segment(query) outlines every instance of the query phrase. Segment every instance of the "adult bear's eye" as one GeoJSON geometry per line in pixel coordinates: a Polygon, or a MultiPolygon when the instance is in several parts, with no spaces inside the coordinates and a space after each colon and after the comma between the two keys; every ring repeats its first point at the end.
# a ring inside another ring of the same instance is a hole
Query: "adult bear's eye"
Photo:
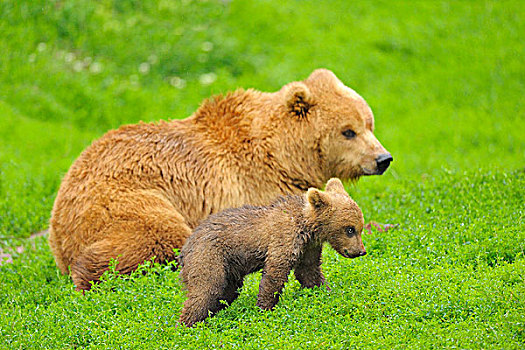
{"type": "Polygon", "coordinates": [[[349,236],[351,236],[355,235],[356,231],[355,228],[356,227],[350,226],[346,228],[346,234],[349,236]]]}
{"type": "Polygon", "coordinates": [[[342,133],[345,138],[350,139],[356,136],[356,134],[353,130],[349,129],[346,130],[342,132],[344,133],[342,133]]]}

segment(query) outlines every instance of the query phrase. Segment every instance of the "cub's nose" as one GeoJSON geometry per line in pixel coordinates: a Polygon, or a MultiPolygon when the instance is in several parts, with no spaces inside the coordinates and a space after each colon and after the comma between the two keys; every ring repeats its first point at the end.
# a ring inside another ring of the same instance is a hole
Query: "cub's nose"
{"type": "Polygon", "coordinates": [[[389,166],[391,161],[393,161],[393,158],[390,153],[385,153],[387,154],[383,154],[379,155],[376,159],[377,173],[378,174],[380,175],[384,173],[389,166]]]}
{"type": "Polygon", "coordinates": [[[368,253],[365,251],[361,251],[359,254],[359,256],[364,256],[368,253]]]}

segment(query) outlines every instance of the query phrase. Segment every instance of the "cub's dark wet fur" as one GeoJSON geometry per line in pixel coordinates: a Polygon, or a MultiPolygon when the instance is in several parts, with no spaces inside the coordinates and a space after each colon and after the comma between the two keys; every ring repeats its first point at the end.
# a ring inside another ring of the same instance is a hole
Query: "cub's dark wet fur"
{"type": "Polygon", "coordinates": [[[263,309],[271,309],[276,305],[289,273],[293,269],[296,277],[302,287],[310,288],[324,284],[324,277],[321,270],[321,260],[322,244],[327,241],[342,256],[352,258],[367,254],[360,236],[364,225],[362,212],[356,203],[349,197],[339,179],[331,179],[327,184],[325,193],[311,187],[304,196],[288,196],[279,198],[269,206],[244,206],[240,208],[226,210],[210,217],[197,227],[182,249],[179,259],[182,268],[181,275],[188,291],[180,321],[188,326],[205,319],[209,313],[213,314],[226,306],[221,300],[229,304],[237,298],[245,276],[253,272],[263,269],[259,290],[257,305],[263,309]]]}

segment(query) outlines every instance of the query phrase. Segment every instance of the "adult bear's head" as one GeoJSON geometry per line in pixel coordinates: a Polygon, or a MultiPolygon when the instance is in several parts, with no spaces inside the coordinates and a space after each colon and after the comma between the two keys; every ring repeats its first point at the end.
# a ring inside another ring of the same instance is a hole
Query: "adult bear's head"
{"type": "Polygon", "coordinates": [[[344,85],[331,71],[324,69],[317,69],[306,80],[285,85],[279,92],[283,102],[279,117],[289,138],[294,138],[296,144],[309,148],[309,152],[303,149],[303,153],[314,153],[317,157],[316,162],[310,161],[311,172],[319,171],[326,180],[331,177],[338,177],[344,179],[356,179],[364,175],[380,175],[384,173],[393,159],[391,155],[381,144],[373,133],[374,127],[374,117],[370,108],[364,99],[352,89],[344,85]]]}

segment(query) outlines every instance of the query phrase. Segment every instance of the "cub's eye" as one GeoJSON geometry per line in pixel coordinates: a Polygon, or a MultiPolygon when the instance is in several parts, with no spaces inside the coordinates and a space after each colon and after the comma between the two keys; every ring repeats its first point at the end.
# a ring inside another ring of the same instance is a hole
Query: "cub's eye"
{"type": "Polygon", "coordinates": [[[342,133],[345,138],[350,139],[355,137],[356,135],[356,134],[353,130],[349,129],[346,130],[342,132],[342,133]]]}
{"type": "Polygon", "coordinates": [[[356,232],[355,227],[351,226],[350,226],[346,228],[346,233],[348,236],[352,236],[356,234],[356,232]]]}

